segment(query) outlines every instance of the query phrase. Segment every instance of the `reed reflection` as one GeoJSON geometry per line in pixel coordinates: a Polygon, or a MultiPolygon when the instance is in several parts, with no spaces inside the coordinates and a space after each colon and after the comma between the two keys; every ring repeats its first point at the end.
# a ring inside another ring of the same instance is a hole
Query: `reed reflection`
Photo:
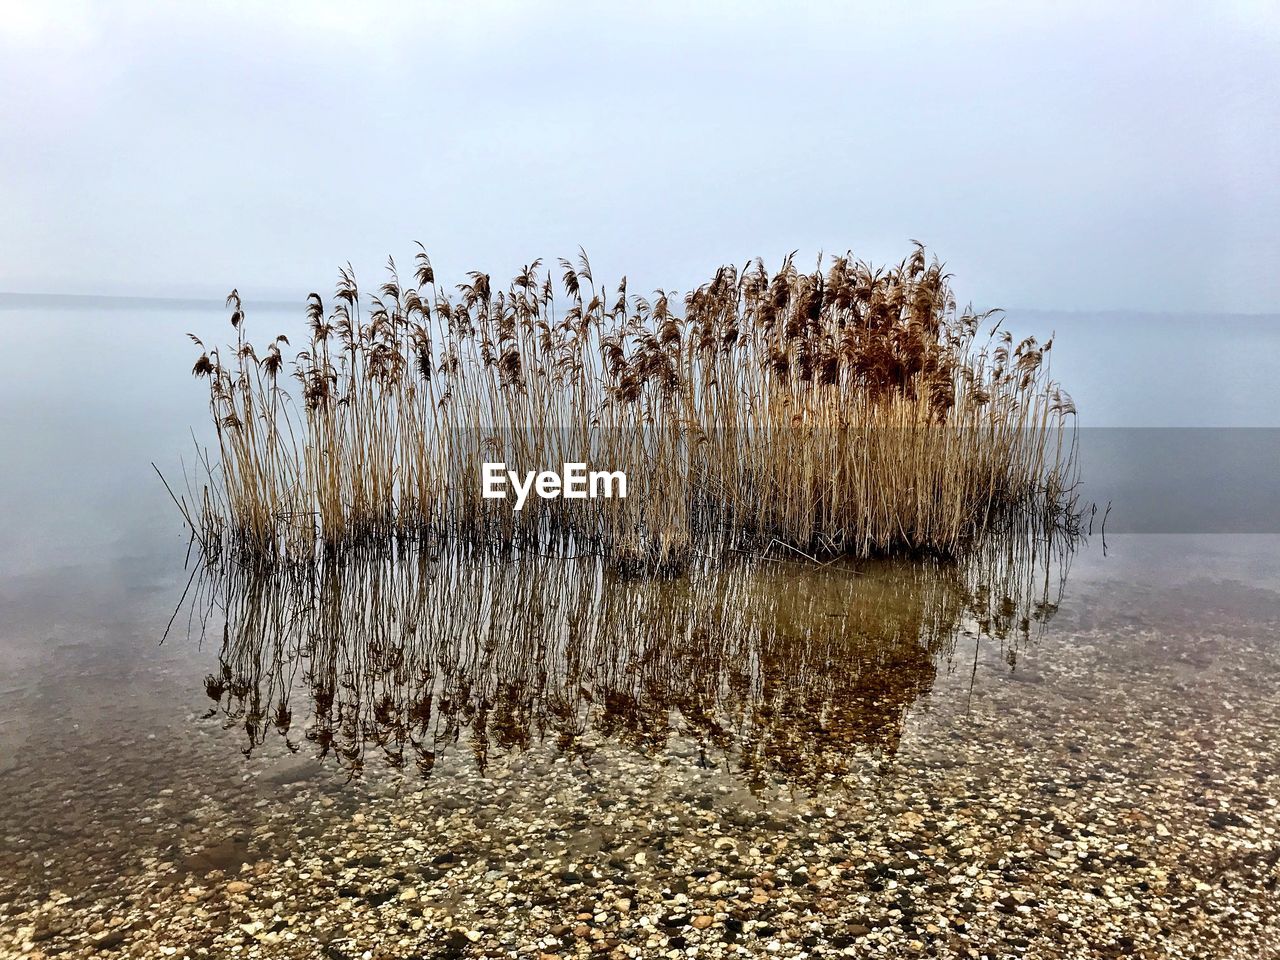
{"type": "Polygon", "coordinates": [[[1057,609],[1072,544],[1020,534],[992,538],[966,562],[792,563],[756,557],[694,565],[676,579],[628,579],[597,558],[561,559],[485,551],[348,556],[342,562],[261,569],[204,567],[198,579],[192,613],[204,631],[222,631],[217,667],[206,679],[206,691],[228,723],[243,729],[246,755],[277,734],[295,751],[315,751],[357,777],[371,760],[428,774],[449,754],[469,753],[482,771],[494,754],[544,745],[566,754],[585,753],[596,734],[658,754],[679,740],[711,763],[725,763],[758,784],[773,779],[803,784],[839,778],[859,756],[894,754],[911,704],[929,692],[963,630],[1002,643],[1010,658],[1057,609]]]}

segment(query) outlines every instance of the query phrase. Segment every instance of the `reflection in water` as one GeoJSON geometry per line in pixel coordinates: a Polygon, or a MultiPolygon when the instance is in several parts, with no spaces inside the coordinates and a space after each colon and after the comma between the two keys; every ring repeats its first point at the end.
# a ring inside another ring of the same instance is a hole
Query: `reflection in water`
{"type": "Polygon", "coordinates": [[[1020,535],[993,539],[966,563],[908,562],[815,565],[750,559],[694,567],[676,579],[628,580],[598,560],[471,552],[346,557],[342,562],[291,569],[201,568],[190,616],[206,631],[222,629],[217,669],[206,678],[207,693],[230,724],[243,727],[247,754],[275,732],[294,750],[313,750],[358,776],[369,757],[428,773],[455,745],[466,744],[482,771],[494,750],[508,752],[547,742],[563,753],[583,753],[588,731],[652,752],[663,751],[675,737],[692,742],[703,758],[718,757],[759,784],[770,778],[806,784],[839,777],[858,755],[892,755],[910,706],[931,689],[939,664],[948,663],[961,630],[1000,640],[1009,656],[1056,610],[1072,544],[1020,535]],[[295,714],[304,701],[308,718],[300,724],[295,714]]]}

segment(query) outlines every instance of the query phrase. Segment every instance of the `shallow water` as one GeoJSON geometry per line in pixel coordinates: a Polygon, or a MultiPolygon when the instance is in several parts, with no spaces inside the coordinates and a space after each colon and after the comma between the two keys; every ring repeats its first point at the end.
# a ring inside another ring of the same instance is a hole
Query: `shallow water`
{"type": "Polygon", "coordinates": [[[658,582],[622,580],[590,562],[439,555],[353,565],[311,584],[197,571],[152,459],[171,472],[204,411],[180,332],[221,322],[218,308],[10,305],[0,315],[10,347],[0,359],[0,444],[6,458],[0,509],[0,955],[360,956],[657,954],[962,955],[970,949],[1044,957],[1098,951],[1257,956],[1276,937],[1280,774],[1280,536],[1096,533],[1069,556],[1016,555],[959,570],[934,565],[743,563],[658,582]],[[74,337],[75,363],[40,362],[42,345],[74,337]]]}

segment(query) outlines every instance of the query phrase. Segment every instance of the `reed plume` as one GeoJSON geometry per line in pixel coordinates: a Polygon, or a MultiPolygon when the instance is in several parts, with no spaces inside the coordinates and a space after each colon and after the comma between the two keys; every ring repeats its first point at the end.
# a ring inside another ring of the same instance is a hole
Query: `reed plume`
{"type": "Polygon", "coordinates": [[[1014,341],[991,314],[957,309],[944,268],[919,245],[896,267],[877,268],[846,255],[804,272],[790,255],[773,272],[761,261],[723,268],[684,298],[659,289],[650,298],[597,282],[585,253],[549,268],[534,260],[503,290],[475,271],[452,291],[443,290],[421,244],[408,279],[390,259],[384,284],[365,294],[348,264],[329,303],[313,292],[305,303],[310,339],[286,362],[283,335],[257,348],[245,336],[245,308],[235,291],[228,300],[236,340],[228,347],[202,350],[192,372],[207,380],[218,454],[201,459],[205,473],[188,518],[206,549],[228,549],[255,561],[304,560],[372,541],[437,539],[510,545],[556,545],[603,554],[624,566],[663,567],[715,546],[783,549],[814,558],[902,553],[957,554],[1006,514],[1031,512],[1068,523],[1075,505],[1075,407],[1049,375],[1050,342],[1014,341]],[[556,469],[568,461],[628,474],[627,499],[530,500],[522,511],[481,496],[480,464],[500,460],[520,470],[556,469]]]}

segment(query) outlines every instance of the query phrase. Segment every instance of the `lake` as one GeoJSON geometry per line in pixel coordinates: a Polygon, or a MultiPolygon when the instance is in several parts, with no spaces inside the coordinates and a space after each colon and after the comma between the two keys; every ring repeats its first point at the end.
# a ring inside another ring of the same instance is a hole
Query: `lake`
{"type": "MultiPolygon", "coordinates": [[[[369,557],[296,576],[200,570],[155,465],[173,482],[207,433],[206,389],[189,375],[196,352],[184,335],[229,332],[221,303],[0,295],[0,517],[0,956],[261,956],[270,957],[882,955],[1264,955],[1280,937],[1280,508],[1279,317],[1009,314],[1017,332],[1057,333],[1053,368],[1081,409],[1082,497],[1099,505],[1090,537],[1076,545],[1004,542],[960,567],[930,562],[802,563],[779,556],[710,564],[658,580],[621,577],[590,558],[502,557],[454,549],[369,557]]],[[[246,304],[257,335],[302,330],[301,307],[246,304]]]]}

